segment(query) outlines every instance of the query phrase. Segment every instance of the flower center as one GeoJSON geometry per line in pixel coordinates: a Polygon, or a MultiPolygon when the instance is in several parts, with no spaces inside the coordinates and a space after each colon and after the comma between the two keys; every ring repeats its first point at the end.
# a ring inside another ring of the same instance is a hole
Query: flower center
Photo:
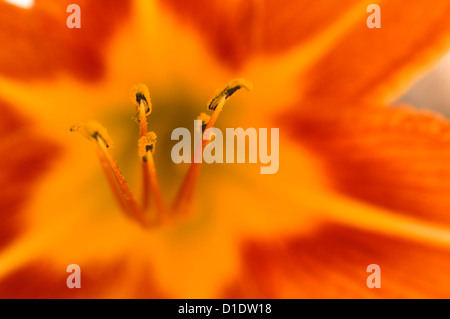
{"type": "MultiPolygon", "coordinates": [[[[148,88],[143,84],[138,84],[132,88],[131,99],[137,110],[136,120],[139,126],[138,151],[142,174],[142,199],[138,202],[131,191],[116,161],[110,151],[112,141],[106,129],[99,123],[95,121],[75,125],[69,130],[78,132],[95,144],[99,160],[114,196],[119,206],[126,215],[146,228],[164,224],[169,224],[184,217],[189,216],[192,209],[192,200],[200,170],[201,164],[192,161],[175,199],[171,206],[166,206],[163,200],[153,157],[156,149],[156,143],[157,137],[156,133],[148,130],[148,123],[147,119],[153,109],[148,88]]],[[[241,88],[251,90],[251,84],[242,78],[231,81],[223,90],[218,90],[208,103],[207,107],[211,114],[201,113],[198,119],[202,121],[203,136],[208,129],[213,128],[220,114],[227,99],[241,88]]],[[[202,154],[205,147],[211,139],[202,136],[202,142],[196,146],[194,157],[202,154]]]]}

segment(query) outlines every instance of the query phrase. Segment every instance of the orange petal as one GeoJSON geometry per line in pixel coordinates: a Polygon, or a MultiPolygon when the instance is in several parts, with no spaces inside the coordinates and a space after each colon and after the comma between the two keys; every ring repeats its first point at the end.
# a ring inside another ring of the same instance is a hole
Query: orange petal
{"type": "Polygon", "coordinates": [[[66,12],[67,6],[74,1],[41,1],[37,0],[35,6],[28,11],[11,5],[5,2],[0,2],[0,42],[5,44],[0,53],[0,74],[24,80],[28,80],[43,77],[49,78],[61,72],[69,72],[85,80],[94,80],[103,76],[104,68],[103,54],[108,41],[123,21],[127,18],[130,11],[130,1],[90,1],[82,0],[77,2],[81,9],[81,29],[71,29],[67,27],[66,21],[70,14],[66,12]]]}
{"type": "Polygon", "coordinates": [[[432,221],[450,223],[450,196],[450,122],[428,112],[418,112],[406,107],[387,108],[370,105],[359,105],[356,113],[355,105],[326,100],[311,102],[309,110],[302,110],[295,120],[289,114],[289,119],[294,127],[292,129],[294,137],[298,142],[308,146],[323,160],[322,164],[327,172],[333,187],[346,194],[380,206],[406,214],[432,221]],[[326,111],[321,111],[325,105],[334,105],[326,111]]]}
{"type": "Polygon", "coordinates": [[[10,275],[0,280],[0,298],[28,298],[37,299],[60,298],[162,298],[165,296],[158,291],[152,283],[149,272],[143,269],[138,273],[139,277],[135,276],[136,281],[132,282],[128,271],[129,263],[123,259],[109,261],[108,265],[104,265],[97,263],[92,263],[80,264],[81,276],[81,289],[71,288],[67,288],[66,281],[71,274],[65,271],[70,263],[56,268],[52,260],[44,258],[17,269],[10,275]]]}
{"type": "Polygon", "coordinates": [[[436,246],[411,239],[410,241],[328,223],[313,235],[288,238],[274,242],[259,242],[249,241],[243,246],[242,255],[245,267],[240,278],[229,286],[224,298],[446,298],[450,292],[450,282],[447,275],[450,264],[450,250],[446,247],[436,246]],[[381,289],[369,289],[366,283],[367,277],[372,274],[365,272],[369,264],[378,264],[381,270],[381,289]]]}
{"type": "Polygon", "coordinates": [[[381,29],[370,29],[366,27],[366,20],[370,13],[361,12],[360,23],[356,24],[319,62],[314,65],[302,80],[307,79],[305,94],[309,96],[319,97],[324,96],[336,96],[342,99],[349,99],[357,97],[363,97],[369,100],[373,98],[378,99],[393,98],[392,94],[401,89],[405,89],[405,79],[412,79],[425,66],[435,62],[438,57],[449,48],[450,24],[448,17],[450,13],[450,3],[443,0],[431,6],[429,1],[424,0],[412,1],[384,1],[380,3],[381,9],[381,29]]]}
{"type": "Polygon", "coordinates": [[[306,41],[330,25],[330,21],[336,20],[358,1],[350,0],[344,2],[316,1],[304,1],[292,0],[280,2],[275,0],[247,1],[242,0],[228,1],[221,1],[217,0],[209,1],[194,0],[190,1],[165,0],[160,2],[175,13],[178,19],[192,26],[198,30],[216,55],[231,67],[239,67],[251,56],[258,53],[275,54],[289,49],[306,41]]]}
{"type": "Polygon", "coordinates": [[[33,130],[30,122],[12,111],[7,105],[0,101],[0,112],[2,115],[0,118],[0,218],[2,221],[0,224],[0,247],[5,246],[15,235],[24,224],[19,215],[20,210],[26,203],[27,198],[32,194],[32,188],[37,180],[49,166],[51,159],[58,155],[59,149],[56,145],[41,137],[33,130]]]}

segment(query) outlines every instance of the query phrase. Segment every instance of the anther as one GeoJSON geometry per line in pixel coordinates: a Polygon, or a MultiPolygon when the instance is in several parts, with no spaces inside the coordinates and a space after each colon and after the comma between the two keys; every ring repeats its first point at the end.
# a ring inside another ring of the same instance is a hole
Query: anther
{"type": "Polygon", "coordinates": [[[220,102],[221,103],[222,103],[237,91],[242,88],[246,88],[249,92],[253,87],[251,83],[244,79],[235,79],[230,82],[223,90],[220,90],[216,91],[215,95],[210,99],[207,105],[208,105],[208,109],[212,111],[215,111],[220,102]]]}
{"type": "Polygon", "coordinates": [[[153,154],[155,150],[156,140],[157,136],[154,132],[150,132],[145,136],[141,137],[138,141],[138,150],[139,156],[143,161],[147,162],[147,156],[149,152],[153,154]]]}
{"type": "Polygon", "coordinates": [[[110,147],[112,145],[112,141],[106,129],[98,122],[94,121],[90,121],[83,124],[77,124],[73,125],[70,129],[71,132],[79,132],[83,136],[89,140],[96,142],[100,139],[102,140],[106,147],[110,147]]]}
{"type": "Polygon", "coordinates": [[[149,91],[146,85],[141,83],[136,85],[131,89],[130,96],[132,103],[135,104],[138,109],[138,113],[141,106],[142,102],[145,108],[144,112],[147,117],[150,114],[152,110],[152,106],[149,91]]]}

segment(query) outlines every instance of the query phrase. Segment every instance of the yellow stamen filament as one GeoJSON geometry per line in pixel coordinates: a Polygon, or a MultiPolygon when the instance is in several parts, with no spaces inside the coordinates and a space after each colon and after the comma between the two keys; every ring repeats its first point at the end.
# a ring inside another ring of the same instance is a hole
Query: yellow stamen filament
{"type": "Polygon", "coordinates": [[[133,217],[141,223],[146,224],[143,214],[132,194],[125,179],[118,166],[116,162],[101,138],[98,138],[98,144],[100,149],[104,154],[112,170],[121,191],[123,195],[124,199],[129,211],[133,217]]]}
{"type": "Polygon", "coordinates": [[[147,116],[145,112],[146,107],[147,103],[145,101],[141,100],[139,108],[139,119],[140,137],[141,137],[145,136],[147,133],[147,129],[148,125],[147,120],[147,116]]]}
{"type": "MultiPolygon", "coordinates": [[[[159,184],[157,179],[156,170],[154,162],[153,154],[155,150],[156,139],[156,135],[154,132],[150,132],[145,136],[140,138],[138,142],[138,147],[139,155],[141,159],[145,171],[143,171],[144,177],[149,183],[149,189],[155,200],[158,213],[158,221],[164,220],[165,209],[160,190],[159,184]]],[[[143,195],[149,196],[149,193],[143,195]]]]}
{"type": "MultiPolygon", "coordinates": [[[[195,151],[197,156],[202,156],[204,149],[208,142],[208,138],[204,139],[205,133],[209,128],[213,128],[223,108],[227,99],[239,89],[244,88],[248,90],[248,91],[252,89],[252,84],[243,79],[235,79],[228,84],[223,90],[217,92],[210,100],[207,105],[208,109],[213,111],[213,112],[207,123],[202,135],[202,142],[197,147],[195,151]]],[[[195,163],[193,160],[192,162],[179,191],[173,206],[173,210],[176,212],[183,210],[188,214],[190,208],[195,187],[200,171],[201,163],[195,163]]],[[[200,115],[199,119],[205,119],[205,116],[200,115]]]]}
{"type": "MultiPolygon", "coordinates": [[[[149,91],[146,85],[142,84],[138,84],[132,88],[130,95],[132,101],[137,107],[138,113],[139,133],[139,137],[142,138],[147,135],[148,127],[147,116],[151,113],[152,109],[151,101],[149,91]]],[[[141,162],[143,178],[142,186],[143,190],[142,197],[142,202],[143,210],[147,210],[149,206],[149,195],[151,182],[149,179],[148,170],[148,166],[147,162],[141,162]]]]}
{"type": "MultiPolygon", "coordinates": [[[[148,163],[143,161],[141,165],[142,167],[143,178],[142,187],[143,187],[142,200],[143,210],[147,210],[149,206],[149,196],[148,196],[150,189],[150,184],[149,175],[147,174],[148,168],[148,163]]],[[[147,103],[141,99],[139,107],[139,122],[140,132],[139,136],[142,138],[146,136],[148,124],[147,123],[147,116],[145,111],[146,105],[143,103],[147,103]]]]}
{"type": "Polygon", "coordinates": [[[114,196],[119,204],[122,210],[128,214],[128,210],[120,189],[115,179],[108,161],[104,155],[103,151],[98,150],[97,152],[100,160],[100,163],[105,174],[107,178],[109,184],[113,192],[114,196]]]}
{"type": "Polygon", "coordinates": [[[114,194],[115,194],[119,203],[122,203],[126,213],[145,227],[147,223],[142,212],[134,198],[123,175],[122,174],[117,164],[109,150],[109,145],[111,145],[111,140],[106,130],[97,122],[90,122],[84,125],[77,125],[71,128],[72,133],[73,132],[77,131],[90,140],[96,142],[99,150],[99,155],[101,164],[105,171],[109,182],[112,188],[114,194]],[[114,183],[110,172],[112,172],[116,183],[114,183]],[[120,197],[116,195],[120,193],[120,197]]]}

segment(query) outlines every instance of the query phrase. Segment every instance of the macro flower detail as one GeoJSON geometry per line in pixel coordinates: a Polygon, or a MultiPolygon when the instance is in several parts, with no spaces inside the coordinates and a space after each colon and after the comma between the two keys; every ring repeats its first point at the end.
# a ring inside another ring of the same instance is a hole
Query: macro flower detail
{"type": "MultiPolygon", "coordinates": [[[[125,213],[145,227],[154,226],[162,222],[166,222],[176,215],[190,210],[193,193],[198,176],[200,163],[193,162],[180,189],[172,210],[168,216],[164,207],[153,158],[156,142],[156,134],[148,131],[147,117],[151,114],[152,107],[148,88],[143,83],[133,87],[131,94],[131,100],[137,106],[138,112],[137,120],[140,128],[138,143],[138,154],[142,162],[143,172],[143,195],[142,206],[137,203],[126,181],[109,149],[112,144],[111,138],[104,127],[97,122],[93,121],[83,124],[76,124],[70,128],[70,132],[78,132],[89,140],[95,142],[98,148],[99,158],[109,184],[118,203],[125,213]],[[149,200],[150,195],[154,197],[158,212],[152,216],[148,214],[149,200]]],[[[207,104],[209,110],[213,111],[211,116],[201,112],[199,117],[202,121],[202,141],[197,147],[196,152],[202,153],[209,139],[205,139],[207,129],[213,128],[222,110],[226,100],[242,87],[250,91],[251,85],[248,81],[241,79],[232,80],[223,90],[218,90],[207,104]]]]}
{"type": "Polygon", "coordinates": [[[449,295],[450,233],[448,212],[450,208],[449,120],[443,116],[394,102],[450,49],[449,1],[380,1],[382,28],[367,29],[367,1],[233,1],[174,0],[80,1],[82,28],[68,29],[66,24],[68,0],[36,1],[28,10],[0,0],[0,38],[4,44],[0,59],[0,298],[441,298],[449,295]],[[203,133],[210,128],[279,128],[280,165],[277,174],[259,174],[252,162],[203,165],[199,163],[174,163],[171,159],[171,132],[178,127],[191,128],[194,119],[201,121],[203,133]],[[381,266],[381,289],[369,289],[366,284],[368,264],[381,266]],[[67,289],[68,264],[81,266],[81,288],[67,289]],[[237,89],[253,88],[251,93],[229,98],[237,89]],[[225,89],[215,93],[204,109],[200,109],[218,86],[228,84],[225,89]],[[87,138],[91,143],[70,133],[69,128],[87,138]],[[228,110],[220,112],[226,100],[228,110]],[[252,80],[252,86],[241,78],[252,80]]]}

